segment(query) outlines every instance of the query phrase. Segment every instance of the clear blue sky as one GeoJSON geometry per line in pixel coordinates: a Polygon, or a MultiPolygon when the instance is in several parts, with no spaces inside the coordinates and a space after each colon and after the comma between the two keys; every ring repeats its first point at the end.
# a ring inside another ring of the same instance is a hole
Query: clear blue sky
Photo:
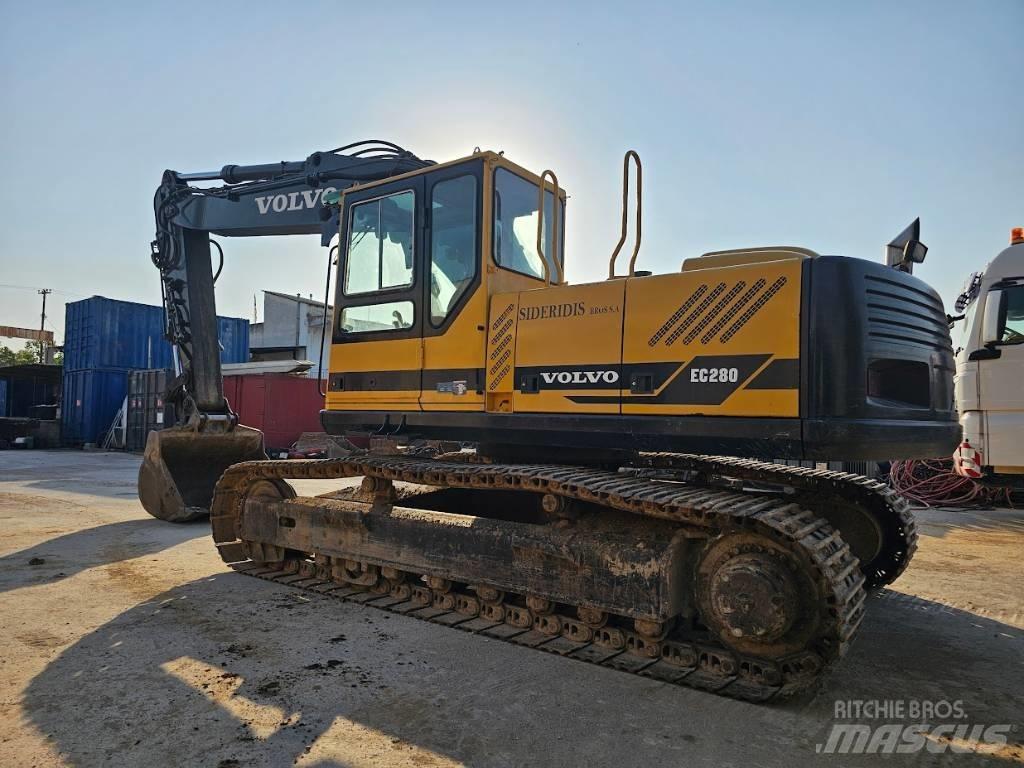
{"type": "MultiPolygon", "coordinates": [[[[938,288],[950,306],[965,276],[1004,247],[1011,226],[1024,226],[1024,52],[1024,2],[819,2],[583,3],[323,3],[311,2],[35,3],[0,0],[0,324],[38,325],[39,298],[34,291],[6,286],[53,287],[51,328],[63,331],[63,301],[96,294],[157,304],[159,285],[147,253],[153,233],[151,199],[163,169],[204,170],[222,165],[295,159],[364,137],[387,138],[435,160],[454,159],[480,147],[501,150],[529,168],[554,168],[571,196],[567,237],[568,277],[573,283],[601,278],[618,233],[621,156],[627,147],[639,150],[645,165],[643,268],[675,271],[684,258],[714,249],[782,243],[881,260],[883,244],[919,215],[930,258],[918,274],[938,288]]],[[[324,257],[316,238],[228,240],[219,312],[252,317],[252,294],[263,289],[322,294],[324,257]]]]}

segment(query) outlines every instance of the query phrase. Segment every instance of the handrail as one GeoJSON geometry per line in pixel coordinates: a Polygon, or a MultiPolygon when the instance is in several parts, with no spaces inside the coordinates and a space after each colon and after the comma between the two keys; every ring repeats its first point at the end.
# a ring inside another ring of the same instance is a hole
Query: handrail
{"type": "Polygon", "coordinates": [[[560,205],[558,197],[559,183],[557,177],[553,171],[549,169],[541,173],[538,192],[538,218],[536,247],[543,264],[544,283],[550,284],[550,272],[543,248],[543,225],[545,202],[544,196],[547,188],[546,181],[549,176],[553,185],[553,189],[552,254],[552,262],[556,267],[558,274],[557,286],[564,283],[564,272],[561,264],[558,259],[559,245],[559,233],[558,226],[560,205]]]}
{"type": "Polygon", "coordinates": [[[615,263],[627,237],[628,225],[627,214],[629,183],[629,161],[632,156],[636,166],[636,239],[634,249],[629,264],[629,277],[635,276],[635,265],[641,244],[642,224],[641,214],[642,208],[642,167],[638,152],[629,149],[624,156],[623,167],[623,187],[622,204],[621,235],[609,262],[609,279],[615,279],[615,263]]]}

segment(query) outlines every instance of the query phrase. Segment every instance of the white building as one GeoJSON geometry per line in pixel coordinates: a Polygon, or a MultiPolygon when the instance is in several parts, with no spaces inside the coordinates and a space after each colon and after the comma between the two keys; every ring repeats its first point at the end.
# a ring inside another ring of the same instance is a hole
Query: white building
{"type": "Polygon", "coordinates": [[[270,291],[263,291],[263,317],[261,322],[250,324],[250,352],[252,361],[270,361],[285,360],[308,361],[312,363],[308,376],[326,378],[328,373],[328,359],[330,344],[330,325],[334,307],[328,305],[328,339],[324,347],[322,371],[316,366],[319,358],[324,318],[324,303],[298,295],[291,295],[270,291]]]}

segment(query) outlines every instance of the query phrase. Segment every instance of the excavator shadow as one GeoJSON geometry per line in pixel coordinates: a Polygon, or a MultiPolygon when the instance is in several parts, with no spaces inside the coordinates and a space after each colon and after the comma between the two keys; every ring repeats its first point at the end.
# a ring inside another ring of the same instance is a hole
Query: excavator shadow
{"type": "Polygon", "coordinates": [[[930,537],[943,538],[950,533],[961,533],[1003,531],[1017,535],[1024,534],[1024,510],[1007,508],[969,509],[940,508],[915,509],[914,513],[921,533],[930,537]]]}
{"type": "Polygon", "coordinates": [[[22,718],[52,743],[69,764],[309,765],[322,766],[376,765],[571,766],[817,764],[816,748],[833,724],[837,700],[960,700],[970,723],[1016,723],[1019,716],[1018,670],[1024,646],[1022,629],[924,600],[878,599],[851,654],[828,678],[815,696],[782,705],[753,705],[573,661],[228,572],[178,586],[126,611],[65,650],[29,683],[22,700],[22,718]]]}
{"type": "Polygon", "coordinates": [[[159,521],[147,518],[126,520],[74,531],[4,555],[0,559],[0,593],[39,583],[49,583],[71,577],[87,569],[159,552],[187,541],[209,534],[209,526],[206,522],[182,526],[169,526],[159,521]]]}
{"type": "Polygon", "coordinates": [[[70,503],[88,504],[97,499],[135,500],[137,496],[137,482],[138,462],[134,456],[119,452],[70,450],[66,449],[42,449],[22,452],[8,451],[0,452],[0,482],[8,492],[14,490],[8,483],[12,483],[22,492],[38,492],[49,499],[61,494],[70,503]]]}

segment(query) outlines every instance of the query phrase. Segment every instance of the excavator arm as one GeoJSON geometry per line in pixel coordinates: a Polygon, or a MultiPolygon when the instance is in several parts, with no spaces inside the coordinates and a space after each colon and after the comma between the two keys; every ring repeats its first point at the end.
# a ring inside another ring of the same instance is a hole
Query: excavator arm
{"type": "Polygon", "coordinates": [[[180,420],[174,427],[150,434],[140,472],[139,495],[146,510],[156,517],[179,522],[206,515],[215,481],[228,466],[239,461],[264,458],[261,432],[237,425],[237,418],[224,398],[214,285],[221,268],[214,272],[211,257],[211,235],[242,237],[320,233],[322,246],[328,246],[339,227],[337,206],[323,205],[325,197],[358,183],[389,178],[432,164],[392,143],[372,140],[311,154],[306,160],[242,166],[228,164],[218,171],[194,173],[165,172],[154,199],[156,236],[151,246],[153,264],[159,269],[167,337],[174,347],[177,373],[172,397],[180,420]],[[221,182],[221,186],[197,186],[206,182],[221,182]]]}

